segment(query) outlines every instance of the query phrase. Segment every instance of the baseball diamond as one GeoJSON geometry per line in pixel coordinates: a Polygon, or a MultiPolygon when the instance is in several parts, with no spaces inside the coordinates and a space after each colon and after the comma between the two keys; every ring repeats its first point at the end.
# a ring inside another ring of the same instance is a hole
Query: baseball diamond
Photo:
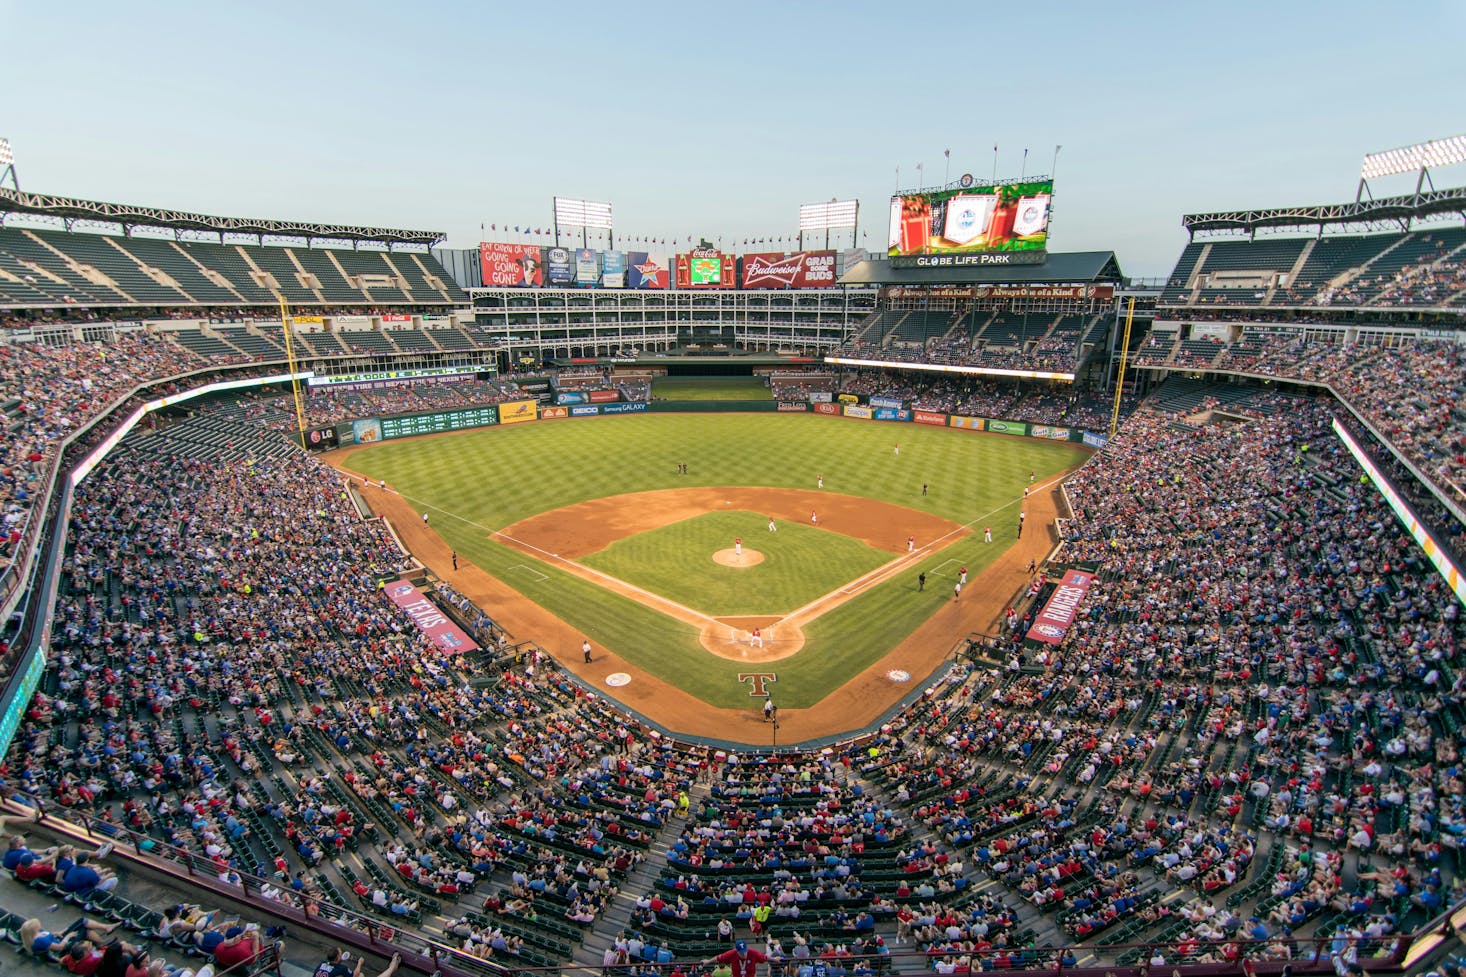
{"type": "Polygon", "coordinates": [[[903,429],[899,456],[884,426],[811,416],[701,414],[611,418],[496,429],[337,451],[332,462],[390,488],[366,493],[374,510],[387,516],[414,554],[435,572],[449,573],[444,559],[455,549],[464,563],[454,584],[507,622],[511,633],[589,637],[610,652],[588,666],[563,648],[551,647],[566,667],[599,686],[612,670],[642,677],[612,695],[671,730],[736,739],[750,702],[735,673],[752,662],[778,662],[782,721],[792,742],[869,724],[900,697],[884,674],[895,667],[923,677],[939,666],[957,639],[992,629],[1024,579],[1021,568],[1054,542],[1047,532],[984,546],[972,528],[1018,509],[1029,472],[1039,472],[1045,489],[1027,503],[1037,526],[1050,526],[1058,508],[1049,483],[1088,455],[1074,446],[944,429],[903,429]],[[918,591],[915,576],[956,561],[973,568],[972,598],[953,608],[934,590],[918,591]],[[720,565],[716,558],[738,536],[757,540],[762,562],[745,569],[720,565]],[[634,459],[685,457],[690,475],[677,475],[678,465],[643,465],[634,459]],[[434,513],[429,526],[401,517],[411,508],[434,513]],[[822,518],[812,527],[804,515],[817,504],[822,518]],[[825,490],[809,488],[816,471],[825,478],[825,490]],[[770,517],[784,526],[781,533],[763,531],[770,517]],[[926,542],[906,552],[911,535],[926,542]]]}

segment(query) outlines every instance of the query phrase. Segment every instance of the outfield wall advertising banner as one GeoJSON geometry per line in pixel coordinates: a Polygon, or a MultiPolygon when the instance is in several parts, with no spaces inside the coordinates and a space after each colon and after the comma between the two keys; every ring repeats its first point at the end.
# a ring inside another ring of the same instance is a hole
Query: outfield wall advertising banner
{"type": "Polygon", "coordinates": [[[482,242],[480,248],[482,283],[487,287],[540,287],[544,286],[543,257],[539,246],[494,242],[482,242]]]}
{"type": "Polygon", "coordinates": [[[626,252],[627,265],[626,272],[626,287],[632,289],[667,289],[669,281],[667,262],[660,256],[653,256],[646,252],[626,252]]]}
{"type": "Polygon", "coordinates": [[[556,394],[555,399],[556,403],[562,405],[573,405],[586,403],[587,399],[586,395],[581,392],[567,391],[561,391],[556,394]]]}
{"type": "Polygon", "coordinates": [[[576,249],[574,253],[575,267],[575,284],[579,287],[594,287],[599,283],[601,274],[601,262],[599,252],[593,249],[576,249]]]}
{"type": "Polygon", "coordinates": [[[621,398],[619,392],[615,390],[593,390],[588,393],[587,398],[590,403],[610,403],[618,401],[621,398]]]}
{"type": "Polygon", "coordinates": [[[536,420],[538,403],[532,400],[501,403],[498,406],[499,422],[504,425],[519,423],[536,420]]]}
{"type": "Polygon", "coordinates": [[[442,610],[407,580],[399,579],[384,588],[389,599],[407,615],[438,649],[446,653],[462,653],[478,649],[478,645],[453,623],[442,610]]]}
{"type": "Polygon", "coordinates": [[[803,251],[792,254],[772,253],[743,254],[742,259],[742,289],[773,289],[834,287],[836,280],[836,253],[832,251],[803,251]]]}
{"type": "Polygon", "coordinates": [[[870,419],[873,415],[873,410],[867,406],[855,404],[848,404],[844,406],[843,416],[864,419],[870,419]]]}
{"type": "Polygon", "coordinates": [[[338,446],[338,437],[335,425],[311,429],[305,432],[305,445],[308,450],[328,450],[338,446]]]}
{"type": "Polygon", "coordinates": [[[950,415],[949,422],[951,427],[975,431],[981,431],[985,430],[984,421],[982,418],[954,415],[950,415]]]}
{"type": "Polygon", "coordinates": [[[938,426],[947,426],[947,414],[928,411],[917,410],[913,412],[913,420],[917,423],[938,426]]]}
{"type": "Polygon", "coordinates": [[[1096,433],[1088,432],[1083,432],[1082,443],[1090,447],[1101,449],[1107,445],[1107,437],[1096,433]]]}
{"type": "Polygon", "coordinates": [[[1070,429],[1066,427],[1057,427],[1037,425],[1033,425],[1028,433],[1030,437],[1057,440],[1070,440],[1070,429]]]}
{"type": "Polygon", "coordinates": [[[829,391],[811,391],[808,395],[809,402],[825,404],[831,403],[833,399],[833,393],[829,391]]]}
{"type": "Polygon", "coordinates": [[[601,253],[601,282],[603,287],[617,289],[626,287],[627,256],[625,252],[608,250],[601,253]]]}
{"type": "Polygon", "coordinates": [[[875,408],[872,414],[873,419],[880,421],[909,421],[911,418],[911,412],[903,409],[893,408],[875,408]]]}
{"type": "Polygon", "coordinates": [[[586,405],[582,406],[574,406],[570,408],[570,415],[573,417],[590,416],[598,415],[602,409],[598,406],[594,405],[586,405]]]}
{"type": "Polygon", "coordinates": [[[573,255],[569,248],[554,247],[545,249],[545,282],[552,287],[568,287],[575,281],[575,267],[573,255]]]}
{"type": "Polygon", "coordinates": [[[837,415],[841,412],[839,405],[827,402],[819,402],[813,404],[814,412],[827,415],[837,415]]]}
{"type": "Polygon", "coordinates": [[[561,406],[545,406],[540,409],[540,415],[541,419],[553,419],[566,418],[570,415],[568,408],[561,406]]]}
{"type": "Polygon", "coordinates": [[[859,398],[855,395],[842,393],[837,396],[836,400],[842,404],[855,404],[859,403],[859,398]]]}
{"type": "Polygon", "coordinates": [[[905,405],[901,400],[889,398],[872,396],[868,400],[869,407],[899,409],[905,405]]]}
{"type": "Polygon", "coordinates": [[[986,419],[986,430],[994,433],[1027,436],[1028,432],[1028,424],[1021,422],[986,419]]]}
{"type": "Polygon", "coordinates": [[[644,402],[628,402],[624,403],[609,404],[599,407],[600,411],[604,414],[638,413],[646,411],[648,405],[644,402]]]}
{"type": "Polygon", "coordinates": [[[777,412],[807,412],[809,405],[803,402],[794,402],[780,401],[777,406],[777,412]]]}
{"type": "Polygon", "coordinates": [[[1055,646],[1061,642],[1078,613],[1078,609],[1091,586],[1094,575],[1078,570],[1069,570],[1030,627],[1027,637],[1055,646]]]}

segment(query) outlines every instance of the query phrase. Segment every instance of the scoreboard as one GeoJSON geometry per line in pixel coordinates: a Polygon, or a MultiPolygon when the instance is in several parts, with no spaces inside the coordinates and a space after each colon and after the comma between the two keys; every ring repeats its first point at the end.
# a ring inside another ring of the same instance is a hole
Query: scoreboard
{"type": "Polygon", "coordinates": [[[396,417],[382,418],[380,422],[382,440],[432,433],[470,429],[499,423],[498,410],[495,404],[466,409],[396,417]]]}

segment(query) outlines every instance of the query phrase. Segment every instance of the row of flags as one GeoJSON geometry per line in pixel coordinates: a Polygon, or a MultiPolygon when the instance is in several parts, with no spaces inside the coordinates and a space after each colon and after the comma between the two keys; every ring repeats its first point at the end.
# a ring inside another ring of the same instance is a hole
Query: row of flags
{"type": "MultiPolygon", "coordinates": [[[[700,239],[693,235],[664,237],[618,234],[616,240],[624,244],[635,243],[654,245],[693,244],[700,239]]],[[[481,234],[485,236],[490,233],[508,233],[527,236],[554,236],[554,228],[535,227],[505,224],[502,229],[495,224],[481,224],[481,234]]],[[[799,238],[798,233],[790,235],[773,235],[739,239],[730,237],[727,241],[728,246],[739,246],[785,244],[798,244],[799,238]]],[[[576,229],[563,229],[562,234],[572,242],[580,237],[576,229]]],[[[607,232],[596,230],[589,233],[590,239],[607,240],[607,232]]],[[[712,241],[720,246],[726,242],[720,235],[712,241]]]]}

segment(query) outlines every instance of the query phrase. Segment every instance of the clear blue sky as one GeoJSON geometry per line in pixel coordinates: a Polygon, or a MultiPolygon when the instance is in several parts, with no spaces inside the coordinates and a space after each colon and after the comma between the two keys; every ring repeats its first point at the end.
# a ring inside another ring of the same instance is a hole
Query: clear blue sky
{"type": "MultiPolygon", "coordinates": [[[[330,0],[118,3],[0,0],[0,135],[12,139],[24,189],[216,213],[444,230],[456,248],[477,242],[480,222],[547,226],[553,194],[612,202],[619,234],[736,239],[793,233],[800,202],[859,196],[867,246],[883,247],[888,198],[900,166],[902,185],[941,180],[947,147],[953,171],[989,175],[999,145],[999,174],[1017,174],[1027,146],[1030,173],[1045,171],[1059,143],[1053,249],[1114,249],[1130,275],[1165,274],[1185,241],[1178,223],[1183,212],[1352,200],[1361,154],[1466,131],[1466,3],[1434,0],[1398,7],[1373,3],[843,3],[385,3],[330,0]]],[[[1442,173],[1445,182],[1463,183],[1461,167],[1442,173]]]]}

